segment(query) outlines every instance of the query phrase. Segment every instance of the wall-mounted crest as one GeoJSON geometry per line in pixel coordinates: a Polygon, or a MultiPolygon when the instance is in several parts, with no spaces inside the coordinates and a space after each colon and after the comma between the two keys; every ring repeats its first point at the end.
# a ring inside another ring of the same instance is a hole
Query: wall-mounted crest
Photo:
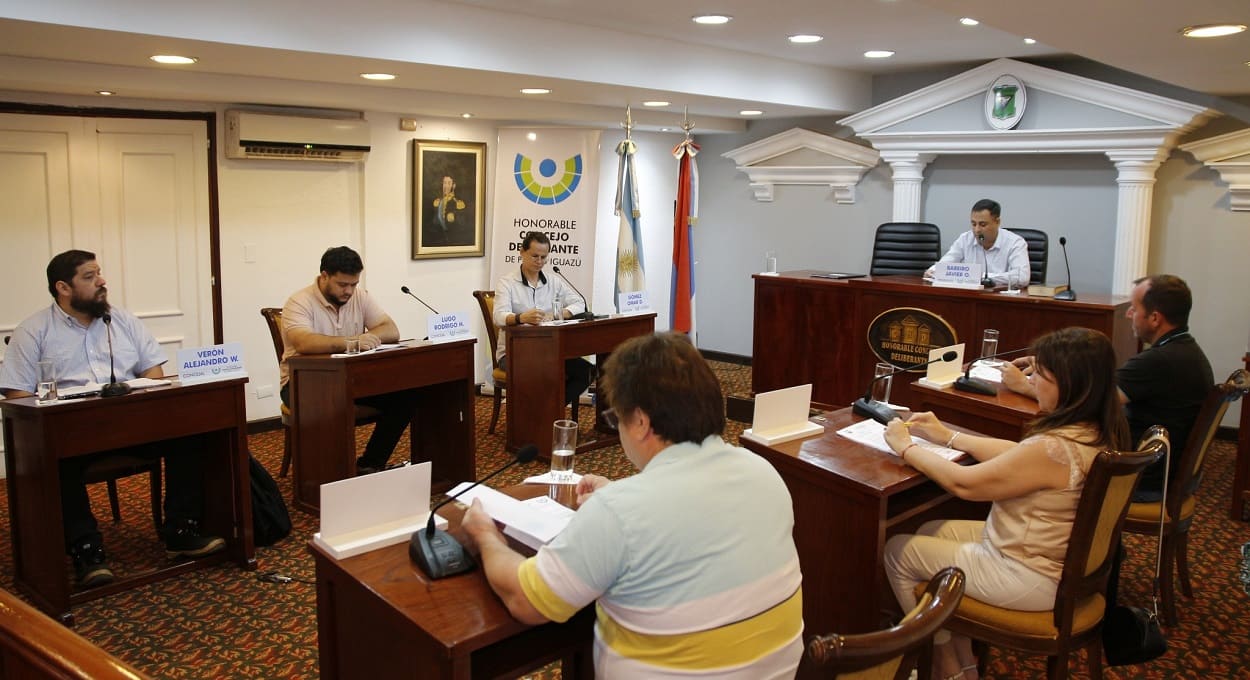
{"type": "Polygon", "coordinates": [[[995,79],[986,93],[985,108],[986,119],[990,126],[998,130],[1009,130],[1015,128],[1020,121],[1025,111],[1027,103],[1027,94],[1023,83],[1016,77],[1009,75],[1003,75],[995,79]]]}

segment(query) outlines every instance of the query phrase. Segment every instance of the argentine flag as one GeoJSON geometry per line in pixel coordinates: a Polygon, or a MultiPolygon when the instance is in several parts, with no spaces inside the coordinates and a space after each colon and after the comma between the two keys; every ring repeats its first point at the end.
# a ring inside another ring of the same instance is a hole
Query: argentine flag
{"type": "Polygon", "coordinates": [[[619,232],[618,237],[614,299],[619,314],[620,310],[620,293],[645,291],[645,282],[640,229],[637,186],[633,163],[637,145],[627,138],[619,144],[616,150],[619,156],[615,211],[619,218],[619,232]]]}

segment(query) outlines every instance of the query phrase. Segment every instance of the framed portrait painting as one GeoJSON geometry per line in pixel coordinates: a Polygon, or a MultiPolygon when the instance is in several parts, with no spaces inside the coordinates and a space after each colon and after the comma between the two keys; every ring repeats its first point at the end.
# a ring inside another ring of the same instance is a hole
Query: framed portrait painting
{"type": "Polygon", "coordinates": [[[484,256],[485,195],[486,175],[486,143],[424,140],[413,140],[413,192],[412,259],[484,256]]]}

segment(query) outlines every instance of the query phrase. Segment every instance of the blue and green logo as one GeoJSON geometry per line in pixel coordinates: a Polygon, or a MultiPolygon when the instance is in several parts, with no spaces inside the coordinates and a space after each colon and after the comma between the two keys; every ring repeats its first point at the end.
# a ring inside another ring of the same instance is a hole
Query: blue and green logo
{"type": "Polygon", "coordinates": [[[537,178],[535,174],[535,160],[518,153],[515,158],[514,167],[514,177],[520,191],[529,200],[540,205],[552,205],[562,202],[571,196],[578,187],[583,171],[581,154],[567,159],[561,164],[551,159],[544,159],[537,163],[537,178]],[[557,175],[562,166],[563,172],[557,175]]]}

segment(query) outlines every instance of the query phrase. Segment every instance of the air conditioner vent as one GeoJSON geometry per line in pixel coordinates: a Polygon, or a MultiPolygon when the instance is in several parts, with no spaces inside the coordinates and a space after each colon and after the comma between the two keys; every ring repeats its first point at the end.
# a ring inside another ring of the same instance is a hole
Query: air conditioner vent
{"type": "Polygon", "coordinates": [[[227,135],[226,154],[228,158],[295,160],[334,162],[363,162],[369,152],[370,131],[367,121],[356,119],[315,118],[276,115],[239,111],[228,111],[226,119],[227,135]]]}

